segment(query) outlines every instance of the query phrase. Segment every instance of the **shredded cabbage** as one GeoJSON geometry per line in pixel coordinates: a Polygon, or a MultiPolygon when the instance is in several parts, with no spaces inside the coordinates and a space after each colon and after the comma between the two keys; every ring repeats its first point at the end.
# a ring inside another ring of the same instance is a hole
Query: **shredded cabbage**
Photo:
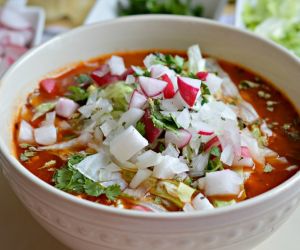
{"type": "Polygon", "coordinates": [[[244,10],[242,14],[243,20],[247,28],[262,36],[269,38],[287,48],[300,57],[300,0],[253,0],[251,1],[246,1],[244,6],[244,10]]]}

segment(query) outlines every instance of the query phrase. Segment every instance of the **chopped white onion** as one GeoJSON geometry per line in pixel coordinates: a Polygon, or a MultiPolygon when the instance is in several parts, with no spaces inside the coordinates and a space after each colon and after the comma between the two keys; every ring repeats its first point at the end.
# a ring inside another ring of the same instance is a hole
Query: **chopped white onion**
{"type": "Polygon", "coordinates": [[[151,150],[148,150],[141,154],[142,155],[137,156],[136,161],[136,166],[139,168],[144,169],[158,164],[162,161],[162,157],[161,154],[155,152],[151,150]]]}
{"type": "Polygon", "coordinates": [[[131,181],[129,185],[130,188],[137,188],[138,186],[152,175],[152,171],[148,169],[139,169],[131,181]]]}
{"type": "Polygon", "coordinates": [[[236,172],[227,169],[227,170],[218,171],[214,172],[207,173],[206,177],[205,178],[205,193],[207,196],[220,195],[235,195],[239,194],[241,190],[240,189],[241,184],[243,184],[243,180],[236,172]]]}
{"type": "Polygon", "coordinates": [[[66,98],[62,97],[60,98],[59,98],[58,102],[57,102],[55,110],[57,114],[58,115],[65,118],[70,118],[77,109],[78,109],[79,105],[75,102],[73,100],[66,98]]]}
{"type": "Polygon", "coordinates": [[[18,142],[21,143],[33,143],[34,141],[33,131],[33,127],[27,122],[24,120],[22,120],[20,124],[18,138],[18,142]]]}
{"type": "Polygon", "coordinates": [[[111,154],[115,156],[119,161],[123,162],[128,160],[129,159],[138,152],[148,145],[148,141],[132,126],[131,126],[113,138],[110,144],[110,150],[111,154]]]}
{"type": "Polygon", "coordinates": [[[110,69],[111,74],[114,75],[118,75],[118,76],[122,75],[125,71],[126,70],[123,58],[118,56],[112,56],[107,62],[108,65],[110,69]]]}
{"type": "Polygon", "coordinates": [[[34,134],[35,140],[38,144],[43,145],[51,145],[56,143],[57,139],[57,129],[52,125],[47,125],[49,126],[45,126],[38,128],[34,129],[34,134]]]}
{"type": "Polygon", "coordinates": [[[204,194],[199,193],[192,201],[192,206],[193,206],[195,210],[209,210],[214,208],[213,206],[205,196],[202,195],[204,194]]]}
{"type": "Polygon", "coordinates": [[[130,108],[129,110],[124,113],[123,113],[118,122],[118,124],[126,128],[130,126],[135,126],[137,122],[141,119],[145,112],[142,110],[138,108],[130,108]]]}

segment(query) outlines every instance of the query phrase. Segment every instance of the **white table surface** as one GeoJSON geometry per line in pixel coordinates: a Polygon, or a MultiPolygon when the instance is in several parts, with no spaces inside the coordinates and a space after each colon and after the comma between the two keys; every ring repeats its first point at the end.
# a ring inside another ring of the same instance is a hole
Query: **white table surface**
{"type": "MultiPolygon", "coordinates": [[[[0,200],[1,198],[0,207],[0,250],[67,250],[67,248],[60,243],[46,232],[42,227],[38,225],[16,197],[9,186],[7,182],[4,178],[0,171],[0,200]]],[[[298,209],[286,223],[270,238],[254,250],[300,250],[300,244],[299,236],[300,228],[300,206],[298,209]]]]}

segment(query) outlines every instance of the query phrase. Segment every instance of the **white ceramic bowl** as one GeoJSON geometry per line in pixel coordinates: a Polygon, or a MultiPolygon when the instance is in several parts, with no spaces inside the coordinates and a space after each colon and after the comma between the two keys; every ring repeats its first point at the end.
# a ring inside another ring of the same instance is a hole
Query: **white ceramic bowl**
{"type": "Polygon", "coordinates": [[[300,107],[299,93],[300,61],[276,45],[248,33],[213,22],[192,17],[144,16],[119,19],[80,28],[58,37],[27,53],[6,74],[0,83],[0,111],[1,115],[0,132],[0,152],[3,171],[17,195],[37,220],[54,236],[72,249],[90,250],[109,249],[139,250],[162,249],[200,249],[245,250],[253,247],[265,239],[284,222],[299,203],[300,195],[300,172],[281,185],[262,195],[230,207],[217,209],[212,211],[192,213],[177,213],[159,214],[117,209],[82,200],[56,189],[40,180],[24,168],[14,157],[12,147],[12,128],[17,109],[36,85],[38,80],[50,72],[74,62],[91,58],[102,54],[117,51],[157,48],[174,49],[185,49],[192,44],[199,43],[204,53],[242,65],[264,76],[273,82],[289,96],[296,106],[300,107]]]}

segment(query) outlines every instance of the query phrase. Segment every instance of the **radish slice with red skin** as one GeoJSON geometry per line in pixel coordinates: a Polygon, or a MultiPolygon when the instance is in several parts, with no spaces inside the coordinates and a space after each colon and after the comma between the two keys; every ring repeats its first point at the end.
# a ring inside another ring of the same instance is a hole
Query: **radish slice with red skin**
{"type": "Polygon", "coordinates": [[[40,82],[40,88],[45,92],[48,94],[54,94],[56,91],[56,80],[51,78],[47,78],[49,79],[45,79],[40,82]]]}
{"type": "Polygon", "coordinates": [[[180,94],[183,99],[189,106],[189,107],[193,107],[200,91],[201,81],[199,80],[194,79],[185,77],[178,77],[178,87],[180,94]]]}
{"type": "Polygon", "coordinates": [[[146,111],[145,109],[145,113],[141,120],[142,122],[145,126],[145,136],[149,142],[149,143],[153,143],[161,134],[163,130],[155,127],[153,123],[151,118],[151,114],[148,108],[146,111]]]}
{"type": "Polygon", "coordinates": [[[199,72],[198,71],[197,76],[201,81],[206,81],[207,75],[208,77],[208,72],[199,72]]]}
{"type": "Polygon", "coordinates": [[[204,146],[204,151],[208,151],[211,147],[216,146],[220,146],[221,144],[221,143],[218,137],[216,136],[215,136],[207,142],[204,146]]]}
{"type": "Polygon", "coordinates": [[[145,104],[147,101],[147,99],[144,95],[140,93],[136,90],[135,89],[131,97],[129,107],[132,108],[142,108],[145,104]]]}
{"type": "Polygon", "coordinates": [[[200,135],[208,136],[213,134],[215,132],[210,132],[201,130],[197,133],[200,135]]]}
{"type": "Polygon", "coordinates": [[[120,80],[123,76],[119,77],[121,76],[112,75],[110,72],[109,66],[106,64],[104,64],[90,74],[91,78],[96,82],[98,86],[102,86],[110,84],[120,80]]]}
{"type": "Polygon", "coordinates": [[[160,80],[155,79],[153,78],[145,77],[141,76],[140,78],[139,76],[139,82],[142,90],[145,94],[145,95],[149,97],[153,97],[158,95],[162,93],[168,84],[167,82],[160,80]]]}
{"type": "Polygon", "coordinates": [[[162,80],[168,83],[166,87],[163,92],[164,96],[164,98],[168,99],[173,98],[176,92],[175,91],[174,86],[171,80],[167,74],[165,74],[162,76],[162,80]]]}
{"type": "Polygon", "coordinates": [[[145,212],[154,212],[152,210],[144,206],[138,205],[134,205],[136,206],[132,206],[131,209],[134,210],[145,212]]]}
{"type": "Polygon", "coordinates": [[[182,148],[187,145],[190,141],[192,137],[191,133],[189,131],[182,129],[179,130],[175,132],[170,131],[166,131],[165,138],[165,143],[167,146],[170,142],[171,143],[175,145],[179,148],[182,148]]]}

